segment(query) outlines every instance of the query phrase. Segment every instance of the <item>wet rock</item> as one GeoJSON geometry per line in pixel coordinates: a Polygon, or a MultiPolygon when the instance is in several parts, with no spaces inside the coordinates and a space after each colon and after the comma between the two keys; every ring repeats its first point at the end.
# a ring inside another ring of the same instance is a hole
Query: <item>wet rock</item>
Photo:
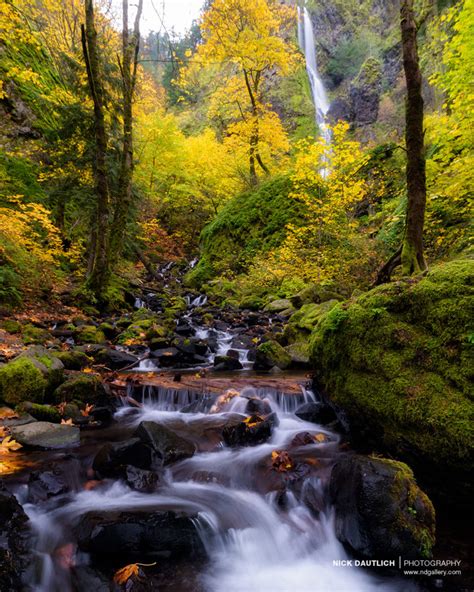
{"type": "Polygon", "coordinates": [[[235,425],[228,425],[223,428],[222,435],[226,445],[233,447],[242,446],[253,446],[264,443],[272,436],[274,423],[270,417],[264,418],[257,415],[252,415],[235,425]]]}
{"type": "Polygon", "coordinates": [[[71,572],[71,578],[74,592],[82,592],[85,590],[92,590],[95,592],[110,592],[109,579],[105,576],[91,567],[89,566],[80,565],[72,567],[71,572]]]}
{"type": "Polygon", "coordinates": [[[292,367],[305,367],[309,365],[309,341],[299,341],[289,345],[285,347],[285,351],[290,355],[292,367]]]}
{"type": "Polygon", "coordinates": [[[193,456],[196,450],[195,444],[183,438],[164,426],[150,421],[144,421],[138,427],[135,434],[141,441],[152,448],[164,465],[193,456]]]}
{"type": "Polygon", "coordinates": [[[93,469],[103,477],[121,477],[125,475],[129,465],[144,470],[148,470],[153,467],[162,464],[156,459],[152,449],[138,438],[132,438],[121,442],[113,442],[105,444],[99,451],[95,457],[93,463],[93,469]]]}
{"type": "Polygon", "coordinates": [[[7,592],[23,590],[22,576],[31,561],[30,551],[28,518],[14,495],[3,489],[0,482],[0,590],[7,592]]]}
{"type": "Polygon", "coordinates": [[[273,312],[277,313],[289,310],[294,310],[292,302],[288,299],[282,299],[276,300],[271,302],[265,306],[264,311],[269,312],[273,312]]]}
{"type": "Polygon", "coordinates": [[[239,370],[243,368],[243,367],[239,360],[231,356],[226,355],[224,356],[216,356],[214,362],[214,371],[228,371],[239,370]]]}
{"type": "Polygon", "coordinates": [[[429,558],[434,544],[435,526],[434,509],[430,500],[417,486],[411,469],[403,463],[385,459],[360,456],[345,456],[336,463],[332,471],[330,482],[330,496],[336,512],[336,532],[338,539],[358,554],[370,558],[389,558],[401,556],[407,559],[429,558]]]}
{"type": "Polygon", "coordinates": [[[28,484],[28,501],[31,503],[43,502],[50,498],[67,492],[69,488],[63,474],[59,471],[35,471],[30,474],[28,484]]]}
{"type": "Polygon", "coordinates": [[[356,125],[360,126],[373,123],[377,120],[381,93],[381,83],[382,79],[381,68],[381,63],[375,57],[369,57],[362,65],[360,70],[357,76],[352,83],[350,89],[350,97],[356,125]]]}
{"type": "Polygon", "coordinates": [[[127,466],[125,470],[125,480],[132,489],[145,493],[150,493],[156,490],[157,487],[160,482],[160,476],[155,472],[138,468],[134,466],[127,466]]]}
{"type": "Polygon", "coordinates": [[[288,368],[291,363],[291,357],[278,342],[271,340],[260,344],[256,351],[256,359],[253,367],[257,370],[262,370],[267,371],[275,367],[283,370],[284,369],[288,368]]]}
{"type": "Polygon", "coordinates": [[[181,323],[176,326],[175,331],[176,334],[187,337],[194,335],[195,331],[193,327],[190,324],[186,323],[181,323]]]}
{"type": "Polygon", "coordinates": [[[245,409],[245,413],[251,415],[257,414],[261,416],[268,415],[272,414],[272,410],[270,405],[267,401],[257,398],[249,399],[245,409]]]}
{"type": "MultiPolygon", "coordinates": [[[[48,421],[54,423],[60,423],[61,419],[61,415],[56,407],[50,405],[38,404],[27,401],[17,406],[17,412],[24,413],[29,415],[38,421],[48,421]]],[[[25,423],[31,423],[30,421],[25,423]]]]}
{"type": "Polygon", "coordinates": [[[338,97],[332,101],[328,110],[327,117],[331,124],[333,125],[342,120],[349,122],[353,121],[354,116],[352,111],[352,107],[349,101],[340,97],[338,97]]]}
{"type": "Polygon", "coordinates": [[[92,359],[88,356],[82,351],[75,349],[74,350],[59,352],[54,352],[54,356],[60,360],[63,364],[66,370],[81,370],[92,363],[92,359]]]}
{"type": "Polygon", "coordinates": [[[77,446],[80,442],[80,431],[77,427],[66,425],[61,425],[42,421],[38,421],[27,425],[17,426],[11,429],[11,434],[13,439],[25,446],[43,449],[54,449],[67,448],[77,446]]]}
{"type": "Polygon", "coordinates": [[[92,344],[90,345],[81,346],[80,350],[92,357],[97,364],[102,364],[112,370],[121,370],[139,362],[137,357],[122,351],[97,344],[92,344]]]}
{"type": "Polygon", "coordinates": [[[173,347],[168,348],[155,350],[151,352],[151,357],[158,360],[159,365],[162,367],[171,367],[176,366],[179,362],[183,360],[183,355],[177,348],[173,347]]]}
{"type": "Polygon", "coordinates": [[[147,512],[115,512],[111,511],[95,512],[90,512],[83,516],[75,529],[79,548],[97,558],[124,561],[130,564],[132,559],[141,561],[149,559],[153,561],[159,558],[178,558],[183,557],[190,558],[203,557],[205,552],[194,522],[196,515],[189,515],[183,512],[171,511],[151,512],[148,508],[147,512]]]}
{"type": "Polygon", "coordinates": [[[317,424],[326,425],[337,420],[334,410],[328,405],[321,402],[309,402],[302,405],[295,411],[295,415],[304,421],[311,422],[317,424]]]}

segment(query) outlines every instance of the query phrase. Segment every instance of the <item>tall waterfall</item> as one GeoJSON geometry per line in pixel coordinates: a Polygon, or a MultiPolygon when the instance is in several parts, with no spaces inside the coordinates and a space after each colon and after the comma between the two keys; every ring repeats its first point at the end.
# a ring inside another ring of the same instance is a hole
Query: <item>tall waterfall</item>
{"type": "Polygon", "coordinates": [[[321,135],[327,144],[330,144],[331,138],[331,134],[326,122],[326,117],[329,107],[329,101],[322,81],[319,75],[316,58],[316,52],[314,34],[311,20],[307,9],[298,7],[298,38],[300,47],[304,53],[306,62],[306,67],[310,83],[315,112],[315,119],[321,135]]]}

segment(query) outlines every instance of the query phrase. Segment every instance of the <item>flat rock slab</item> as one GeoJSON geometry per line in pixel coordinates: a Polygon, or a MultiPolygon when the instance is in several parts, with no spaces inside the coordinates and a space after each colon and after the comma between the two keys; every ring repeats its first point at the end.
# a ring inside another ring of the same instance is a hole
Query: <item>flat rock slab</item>
{"type": "Polygon", "coordinates": [[[48,422],[42,422],[38,421],[30,424],[15,427],[11,428],[11,432],[12,438],[21,444],[26,446],[44,449],[52,449],[67,448],[75,446],[80,443],[80,429],[74,426],[56,424],[48,422]]]}

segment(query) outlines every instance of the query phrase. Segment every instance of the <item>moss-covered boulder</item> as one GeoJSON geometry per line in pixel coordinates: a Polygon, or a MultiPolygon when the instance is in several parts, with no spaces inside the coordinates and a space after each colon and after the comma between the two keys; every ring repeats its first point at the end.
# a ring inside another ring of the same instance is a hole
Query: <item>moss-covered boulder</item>
{"type": "Polygon", "coordinates": [[[264,309],[267,312],[281,313],[284,312],[290,316],[294,310],[294,307],[289,299],[278,299],[280,300],[275,300],[267,304],[264,309]]]}
{"type": "Polygon", "coordinates": [[[298,329],[305,331],[309,334],[322,316],[333,308],[339,301],[335,299],[331,299],[321,304],[311,303],[303,305],[300,309],[291,316],[289,323],[298,329]]]}
{"type": "Polygon", "coordinates": [[[47,382],[46,389],[46,394],[50,393],[63,381],[64,375],[64,366],[61,360],[57,358],[53,350],[49,350],[44,347],[39,345],[29,347],[24,353],[20,354],[19,358],[27,358],[33,361],[33,362],[42,373],[47,382]]]}
{"type": "Polygon", "coordinates": [[[378,287],[347,303],[337,305],[319,321],[313,332],[311,344],[311,358],[318,380],[334,403],[343,408],[350,421],[353,436],[356,442],[387,450],[405,460],[416,470],[417,476],[434,490],[448,492],[451,498],[459,496],[465,499],[473,492],[472,477],[474,469],[474,403],[472,385],[473,372],[474,260],[456,260],[433,268],[425,277],[400,281],[378,287]]]}
{"type": "Polygon", "coordinates": [[[256,358],[254,366],[255,370],[269,370],[274,367],[285,369],[289,367],[291,363],[291,357],[278,342],[271,340],[259,345],[256,351],[256,358]]]}
{"type": "Polygon", "coordinates": [[[435,514],[433,506],[426,494],[417,486],[412,471],[406,464],[386,459],[356,455],[343,457],[338,460],[332,471],[330,482],[330,496],[336,512],[336,533],[339,540],[350,547],[358,555],[370,558],[397,558],[401,556],[407,559],[430,558],[435,541],[435,514]]]}
{"type": "Polygon", "coordinates": [[[34,344],[43,344],[51,339],[51,334],[47,330],[43,328],[37,327],[31,324],[27,324],[22,327],[21,333],[23,342],[27,345],[34,344]]]}
{"type": "Polygon", "coordinates": [[[296,294],[290,297],[290,299],[294,307],[299,308],[307,304],[319,304],[331,300],[341,300],[345,299],[335,292],[335,291],[323,286],[315,284],[310,284],[296,294]]]}
{"type": "Polygon", "coordinates": [[[304,366],[309,365],[309,341],[300,341],[291,344],[284,348],[289,355],[291,359],[291,366],[304,366]]]}
{"type": "Polygon", "coordinates": [[[42,402],[44,397],[47,385],[47,381],[41,370],[38,366],[32,359],[24,358],[16,358],[16,359],[0,367],[0,399],[8,405],[16,405],[26,400],[37,402],[42,402]]]}
{"type": "Polygon", "coordinates": [[[78,342],[83,344],[90,343],[106,343],[106,338],[103,332],[97,327],[93,325],[84,325],[77,328],[76,331],[75,336],[78,342]]]}
{"type": "Polygon", "coordinates": [[[168,335],[169,332],[167,328],[157,323],[155,318],[150,318],[146,319],[134,321],[123,331],[119,335],[116,342],[123,345],[145,342],[149,342],[154,339],[165,339],[168,335]]]}
{"type": "Polygon", "coordinates": [[[20,322],[17,321],[13,319],[6,319],[0,322],[0,328],[6,331],[11,334],[15,334],[20,333],[22,327],[20,323],[20,322]]]}
{"type": "Polygon", "coordinates": [[[16,407],[16,411],[22,414],[26,413],[35,419],[39,421],[43,421],[55,423],[60,423],[61,419],[61,416],[59,411],[56,407],[49,405],[34,403],[28,401],[22,403],[16,407]]]}
{"type": "Polygon", "coordinates": [[[55,390],[54,395],[54,400],[58,403],[62,402],[79,401],[85,403],[92,403],[106,396],[105,390],[99,377],[92,374],[78,373],[70,377],[55,390]]]}
{"type": "Polygon", "coordinates": [[[93,359],[80,350],[74,349],[74,350],[54,352],[54,356],[60,360],[63,364],[66,370],[80,370],[89,365],[93,362],[93,359]]]}

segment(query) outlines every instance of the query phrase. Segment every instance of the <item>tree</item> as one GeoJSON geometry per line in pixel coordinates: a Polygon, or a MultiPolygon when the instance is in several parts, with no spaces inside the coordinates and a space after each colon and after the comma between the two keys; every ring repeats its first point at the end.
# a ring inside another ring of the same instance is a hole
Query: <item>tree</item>
{"type": "Polygon", "coordinates": [[[415,19],[413,7],[413,0],[401,0],[400,16],[403,63],[407,90],[405,116],[405,132],[407,159],[406,170],[407,194],[407,205],[404,235],[401,247],[390,259],[380,271],[376,283],[382,283],[390,280],[391,274],[396,267],[401,264],[403,274],[408,275],[421,272],[427,268],[423,252],[423,232],[426,202],[426,172],[423,121],[424,109],[422,93],[422,77],[419,62],[417,43],[417,25],[415,19]]]}
{"type": "MultiPolygon", "coordinates": [[[[247,147],[250,182],[256,184],[258,167],[264,174],[269,174],[269,167],[262,154],[262,144],[282,146],[282,136],[286,137],[279,118],[265,99],[264,87],[267,77],[288,73],[297,58],[296,48],[284,36],[284,30],[290,20],[294,23],[294,11],[275,0],[214,0],[202,17],[201,30],[202,40],[193,59],[198,68],[221,66],[217,78],[219,82],[211,100],[210,115],[227,120],[227,134],[238,137],[247,147]]],[[[196,66],[192,64],[183,75],[189,79],[196,70],[196,66]]]]}
{"type": "Polygon", "coordinates": [[[110,272],[109,251],[109,217],[110,201],[107,162],[107,148],[108,140],[105,122],[104,103],[104,93],[100,68],[99,54],[95,21],[93,0],[85,0],[85,25],[81,25],[82,43],[90,92],[94,107],[95,163],[94,169],[96,185],[96,215],[92,225],[87,280],[88,285],[94,293],[100,294],[107,284],[110,272]]]}

